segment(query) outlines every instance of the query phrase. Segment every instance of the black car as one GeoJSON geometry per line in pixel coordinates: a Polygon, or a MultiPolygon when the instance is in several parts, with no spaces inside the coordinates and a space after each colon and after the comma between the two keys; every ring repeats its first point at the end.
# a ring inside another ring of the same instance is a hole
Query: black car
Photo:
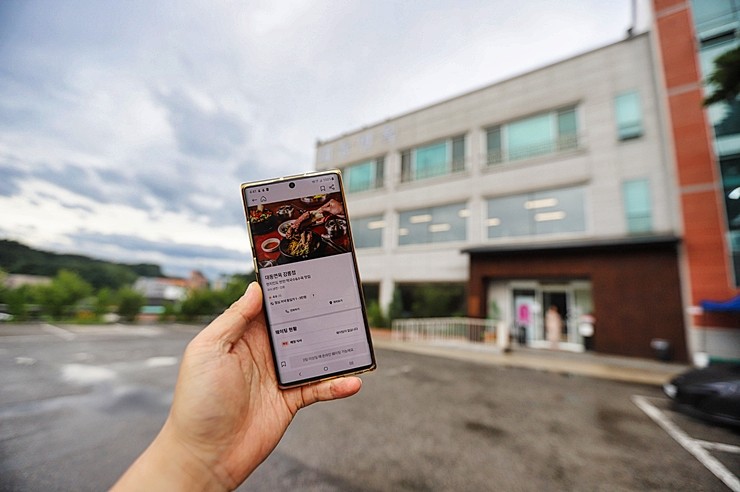
{"type": "Polygon", "coordinates": [[[740,363],[726,363],[713,365],[699,369],[690,370],[677,376],[668,383],[663,385],[663,389],[666,395],[674,401],[680,411],[717,423],[740,428],[740,363]]]}

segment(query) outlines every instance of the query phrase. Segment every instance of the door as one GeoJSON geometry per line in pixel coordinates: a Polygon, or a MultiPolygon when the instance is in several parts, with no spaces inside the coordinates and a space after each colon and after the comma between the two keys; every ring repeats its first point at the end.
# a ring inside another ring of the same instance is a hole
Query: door
{"type": "Polygon", "coordinates": [[[555,348],[560,348],[560,343],[568,343],[570,332],[568,320],[569,319],[568,300],[568,294],[565,287],[545,287],[542,292],[542,321],[545,328],[544,339],[550,343],[555,348]],[[548,318],[553,319],[559,317],[560,323],[560,328],[557,332],[553,332],[550,326],[548,326],[548,318]]]}

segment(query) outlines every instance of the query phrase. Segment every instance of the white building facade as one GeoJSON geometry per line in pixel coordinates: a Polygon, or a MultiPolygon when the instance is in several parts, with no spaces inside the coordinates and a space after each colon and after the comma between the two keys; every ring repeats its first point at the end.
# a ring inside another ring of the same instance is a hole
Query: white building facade
{"type": "MultiPolygon", "coordinates": [[[[512,326],[526,324],[531,345],[545,344],[544,309],[556,304],[566,323],[560,342],[562,348],[582,349],[585,340],[576,330],[579,317],[594,312],[597,288],[604,300],[615,292],[607,279],[620,272],[606,273],[608,260],[593,267],[550,269],[544,266],[530,272],[506,255],[519,250],[531,251],[538,261],[567,250],[575,259],[589,256],[598,245],[615,244],[614,255],[647,243],[664,245],[669,260],[678,263],[680,215],[676,205],[674,168],[666,142],[664,116],[649,34],[640,35],[474,91],[317,143],[316,169],[342,168],[363,283],[378,286],[380,306],[388,308],[396,285],[426,283],[458,283],[468,285],[468,314],[483,317],[496,315],[512,326]],[[471,263],[476,258],[513,267],[499,271],[481,269],[471,263]]],[[[605,336],[602,347],[606,352],[633,353],[619,347],[630,339],[613,333],[612,340],[605,336]]],[[[677,330],[684,336],[680,311],[677,330]]],[[[606,299],[601,305],[611,310],[606,299]]]]}

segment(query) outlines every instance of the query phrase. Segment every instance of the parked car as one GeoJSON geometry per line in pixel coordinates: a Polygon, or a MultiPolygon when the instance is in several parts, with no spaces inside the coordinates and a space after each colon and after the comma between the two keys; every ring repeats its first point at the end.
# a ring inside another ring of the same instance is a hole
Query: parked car
{"type": "Polygon", "coordinates": [[[13,315],[7,313],[1,312],[0,313],[0,321],[10,321],[13,319],[13,315]]]}
{"type": "Polygon", "coordinates": [[[678,410],[690,415],[721,424],[740,428],[740,363],[724,363],[687,371],[677,376],[663,386],[664,393],[673,400],[678,410]]]}

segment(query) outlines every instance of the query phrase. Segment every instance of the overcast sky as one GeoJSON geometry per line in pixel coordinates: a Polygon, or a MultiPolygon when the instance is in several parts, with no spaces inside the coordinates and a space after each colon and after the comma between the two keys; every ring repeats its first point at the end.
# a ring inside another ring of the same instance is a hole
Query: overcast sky
{"type": "MultiPolygon", "coordinates": [[[[239,190],[240,182],[313,170],[316,140],[329,138],[619,40],[631,23],[630,0],[384,0],[102,1],[2,0],[0,4],[0,235],[45,250],[80,253],[115,261],[159,263],[169,275],[185,274],[195,267],[209,274],[243,272],[252,269],[239,190]]],[[[639,0],[638,28],[647,25],[646,2],[639,0]]]]}

